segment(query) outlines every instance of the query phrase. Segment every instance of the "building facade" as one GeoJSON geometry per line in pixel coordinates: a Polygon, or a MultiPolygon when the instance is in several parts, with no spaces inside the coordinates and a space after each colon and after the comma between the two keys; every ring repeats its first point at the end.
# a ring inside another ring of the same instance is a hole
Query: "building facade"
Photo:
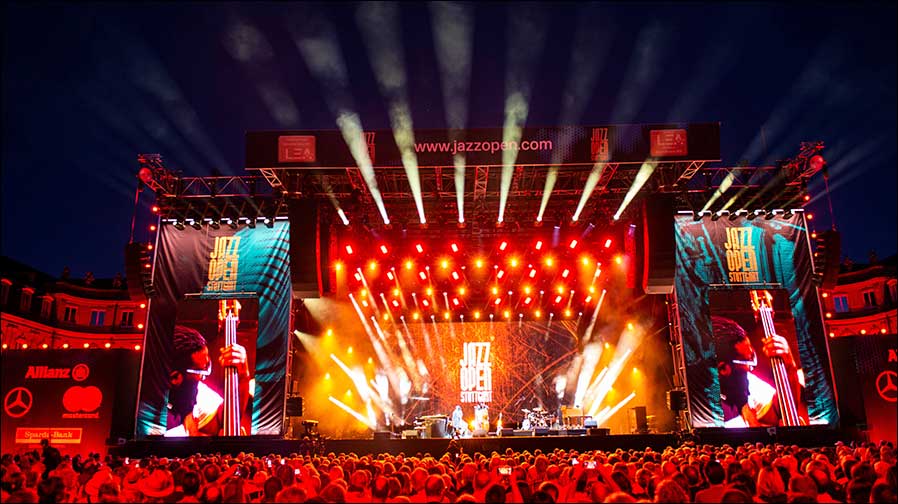
{"type": "Polygon", "coordinates": [[[896,334],[898,330],[898,299],[896,273],[896,255],[881,261],[874,260],[867,264],[854,264],[847,262],[842,264],[836,288],[822,293],[825,319],[829,337],[836,337],[872,334],[896,334]]]}
{"type": "Polygon", "coordinates": [[[0,257],[0,337],[3,349],[80,348],[126,348],[141,350],[147,314],[147,300],[143,297],[133,300],[123,278],[95,279],[89,273],[82,279],[69,278],[65,271],[59,279],[6,257],[0,257]]]}

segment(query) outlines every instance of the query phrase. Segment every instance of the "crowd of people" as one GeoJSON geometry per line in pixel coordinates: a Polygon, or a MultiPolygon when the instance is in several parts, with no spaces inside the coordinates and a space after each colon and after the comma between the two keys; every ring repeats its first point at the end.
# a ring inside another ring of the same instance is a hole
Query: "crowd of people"
{"type": "Polygon", "coordinates": [[[556,449],[550,452],[506,450],[502,453],[465,453],[453,439],[445,453],[356,455],[331,453],[315,455],[198,454],[183,458],[152,457],[136,459],[97,455],[63,457],[51,446],[18,455],[2,454],[2,502],[160,502],[164,503],[377,502],[448,503],[457,502],[518,503],[583,502],[636,502],[705,503],[716,502],[861,503],[896,502],[896,452],[892,443],[866,443],[809,449],[795,446],[755,444],[712,446],[690,442],[660,451],[650,450],[580,451],[556,449]]]}

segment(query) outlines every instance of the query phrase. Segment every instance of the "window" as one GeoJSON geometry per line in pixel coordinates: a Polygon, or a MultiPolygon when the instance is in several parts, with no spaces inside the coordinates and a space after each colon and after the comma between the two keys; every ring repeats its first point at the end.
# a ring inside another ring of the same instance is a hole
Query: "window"
{"type": "Polygon", "coordinates": [[[133,327],[133,323],[134,313],[133,311],[123,311],[121,315],[120,326],[123,327],[133,327]]]}
{"type": "Polygon", "coordinates": [[[834,309],[836,313],[845,313],[849,311],[848,298],[844,295],[840,295],[838,296],[834,296],[833,300],[834,304],[834,309]]]}
{"type": "Polygon", "coordinates": [[[52,313],[53,298],[49,296],[45,296],[42,298],[41,315],[42,318],[50,318],[52,313]]]}
{"type": "Polygon", "coordinates": [[[33,290],[29,288],[22,289],[20,300],[20,307],[21,311],[26,312],[30,311],[33,292],[33,290]]]}
{"type": "Polygon", "coordinates": [[[10,280],[3,278],[5,279],[0,280],[0,304],[6,305],[8,301],[11,284],[10,280]]]}
{"type": "Polygon", "coordinates": [[[75,323],[76,321],[77,307],[66,307],[64,311],[64,322],[75,323]]]}
{"type": "Polygon", "coordinates": [[[876,298],[874,290],[870,290],[863,293],[864,301],[864,307],[873,307],[877,306],[876,298]]]}
{"type": "Polygon", "coordinates": [[[92,310],[90,318],[90,326],[103,326],[105,317],[105,310],[92,310]]]}

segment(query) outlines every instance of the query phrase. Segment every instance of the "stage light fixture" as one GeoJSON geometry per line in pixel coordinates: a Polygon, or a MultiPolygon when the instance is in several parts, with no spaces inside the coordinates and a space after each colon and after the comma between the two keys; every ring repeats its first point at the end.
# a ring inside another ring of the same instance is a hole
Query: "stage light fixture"
{"type": "Polygon", "coordinates": [[[578,242],[579,241],[575,239],[571,241],[569,245],[570,248],[573,249],[577,246],[578,242]]]}
{"type": "Polygon", "coordinates": [[[67,343],[63,343],[62,347],[63,349],[67,349],[69,348],[69,344],[67,343]]]}
{"type": "Polygon", "coordinates": [[[174,222],[174,227],[179,230],[184,230],[185,228],[185,223],[183,220],[179,219],[174,222]]]}
{"type": "Polygon", "coordinates": [[[263,221],[267,228],[273,228],[274,220],[274,219],[272,216],[271,218],[267,217],[263,221]]]}
{"type": "Polygon", "coordinates": [[[423,248],[421,244],[417,244],[416,243],[415,248],[418,253],[423,253],[423,248]]]}
{"type": "Polygon", "coordinates": [[[723,217],[729,217],[731,213],[727,210],[721,210],[717,212],[712,216],[712,220],[715,221],[723,217]]]}
{"type": "Polygon", "coordinates": [[[453,252],[458,252],[458,247],[456,243],[451,243],[450,247],[453,252]]]}
{"type": "Polygon", "coordinates": [[[508,244],[506,241],[502,241],[499,246],[499,250],[502,251],[503,251],[507,248],[508,244]]]}
{"type": "Polygon", "coordinates": [[[218,229],[220,229],[220,223],[217,219],[213,219],[210,223],[210,227],[217,230],[218,229]]]}
{"type": "Polygon", "coordinates": [[[570,270],[568,269],[564,269],[562,273],[562,278],[566,278],[569,276],[570,272],[570,270]]]}
{"type": "Polygon", "coordinates": [[[199,230],[201,229],[201,223],[193,219],[191,219],[190,222],[190,224],[194,229],[199,230]]]}
{"type": "Polygon", "coordinates": [[[388,248],[384,245],[380,245],[380,250],[384,255],[388,254],[388,248]]]}
{"type": "Polygon", "coordinates": [[[238,228],[238,224],[236,220],[234,219],[229,218],[226,220],[231,229],[236,229],[238,228]]]}
{"type": "Polygon", "coordinates": [[[535,247],[536,250],[540,250],[542,247],[543,243],[540,239],[540,241],[537,241],[535,247]]]}
{"type": "Polygon", "coordinates": [[[256,218],[254,217],[249,217],[251,218],[246,218],[246,221],[247,225],[250,229],[254,229],[256,226],[256,218]]]}

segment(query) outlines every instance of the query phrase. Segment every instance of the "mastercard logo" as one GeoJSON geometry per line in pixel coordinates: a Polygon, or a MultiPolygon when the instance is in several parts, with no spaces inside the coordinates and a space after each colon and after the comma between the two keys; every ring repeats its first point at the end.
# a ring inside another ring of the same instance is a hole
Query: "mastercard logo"
{"type": "Polygon", "coordinates": [[[96,410],[100,405],[102,401],[102,393],[98,387],[94,386],[80,387],[82,386],[71,386],[65,393],[63,397],[63,405],[68,412],[90,412],[96,410]]]}

